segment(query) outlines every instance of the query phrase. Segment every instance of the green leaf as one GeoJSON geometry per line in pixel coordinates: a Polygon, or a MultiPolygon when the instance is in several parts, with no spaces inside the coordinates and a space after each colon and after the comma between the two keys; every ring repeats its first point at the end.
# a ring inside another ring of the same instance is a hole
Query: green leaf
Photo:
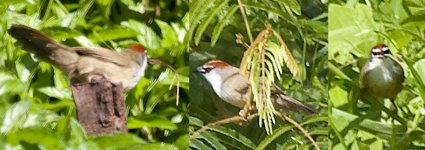
{"type": "Polygon", "coordinates": [[[378,26],[374,21],[372,12],[371,8],[363,4],[359,4],[352,8],[330,4],[329,9],[329,59],[334,60],[341,64],[346,64],[353,59],[353,55],[366,58],[372,45],[374,45],[378,42],[377,38],[379,36],[373,32],[379,31],[378,26]]]}
{"type": "Polygon", "coordinates": [[[327,115],[313,115],[308,117],[307,117],[305,121],[304,121],[299,125],[304,125],[313,123],[318,122],[325,122],[329,120],[327,119],[329,119],[327,115]]]}
{"type": "Polygon", "coordinates": [[[268,6],[263,3],[252,1],[248,1],[244,4],[248,7],[256,8],[267,12],[275,14],[279,16],[289,24],[293,25],[296,23],[294,23],[292,18],[290,14],[289,14],[283,10],[279,8],[271,7],[268,6]]]}
{"type": "Polygon", "coordinates": [[[200,141],[201,140],[195,139],[190,139],[190,147],[195,148],[201,150],[211,150],[213,149],[209,146],[200,141]]]}
{"type": "Polygon", "coordinates": [[[137,33],[139,32],[135,32],[129,28],[120,26],[115,26],[117,27],[103,28],[100,30],[95,31],[88,37],[93,41],[98,43],[101,42],[108,42],[106,41],[121,39],[135,37],[140,34],[137,33]]]}
{"type": "Polygon", "coordinates": [[[420,79],[419,79],[420,81],[418,82],[423,83],[419,85],[422,86],[424,86],[425,80],[425,59],[422,59],[416,62],[415,63],[413,66],[417,73],[420,79]]]}
{"type": "MultiPolygon", "coordinates": [[[[131,19],[127,22],[122,22],[121,25],[129,28],[134,30],[134,31],[138,33],[138,38],[139,42],[149,50],[154,50],[158,49],[160,46],[161,41],[160,39],[153,29],[145,24],[135,20],[131,20],[131,19]]],[[[149,51],[148,51],[148,53],[152,53],[149,51]]]]}
{"type": "Polygon", "coordinates": [[[111,7],[114,3],[115,0],[96,0],[96,2],[100,7],[98,8],[102,11],[103,17],[107,19],[110,15],[111,7]]]}
{"type": "Polygon", "coordinates": [[[26,119],[27,115],[28,112],[31,106],[31,102],[27,101],[20,101],[18,102],[8,109],[6,113],[0,129],[1,132],[5,134],[13,131],[16,130],[21,127],[26,119]]]}
{"type": "Polygon", "coordinates": [[[199,139],[203,139],[207,142],[213,147],[215,148],[213,149],[220,150],[226,150],[227,148],[219,142],[219,141],[216,136],[212,135],[211,132],[205,131],[207,132],[201,132],[199,136],[200,137],[196,137],[199,139]]]}
{"type": "Polygon", "coordinates": [[[230,23],[231,18],[238,9],[239,11],[239,7],[235,5],[235,6],[230,7],[225,10],[225,14],[226,13],[224,16],[218,23],[215,27],[212,33],[211,44],[211,46],[214,46],[218,40],[219,37],[222,31],[226,25],[230,23]]]}
{"type": "Polygon", "coordinates": [[[298,15],[301,15],[301,7],[298,2],[297,0],[282,0],[283,3],[288,7],[295,13],[298,15]]]}
{"type": "Polygon", "coordinates": [[[189,40],[191,41],[192,39],[193,34],[196,28],[199,23],[200,19],[205,16],[205,12],[209,9],[209,7],[213,6],[213,2],[215,1],[209,0],[199,0],[195,1],[192,1],[192,3],[190,3],[191,8],[189,10],[190,19],[189,17],[190,22],[188,33],[189,40]]]}
{"type": "Polygon", "coordinates": [[[352,129],[360,129],[368,132],[378,137],[383,139],[390,140],[393,134],[397,136],[401,136],[406,133],[407,128],[403,125],[393,125],[390,123],[385,123],[369,120],[371,119],[366,119],[365,116],[361,117],[351,114],[335,108],[333,108],[332,111],[332,115],[331,117],[332,121],[337,129],[337,133],[343,130],[352,129]],[[395,133],[393,133],[392,134],[394,126],[396,128],[395,133]],[[361,122],[355,121],[357,120],[362,120],[361,122]]]}
{"type": "Polygon", "coordinates": [[[134,145],[143,144],[147,144],[147,142],[135,135],[131,134],[115,134],[113,135],[104,135],[95,137],[91,137],[90,140],[94,141],[101,149],[112,149],[128,147],[134,145]]]}
{"type": "MultiPolygon", "coordinates": [[[[14,94],[16,93],[20,93],[25,90],[25,84],[20,81],[16,79],[7,79],[9,80],[4,80],[2,83],[0,80],[0,95],[2,95],[6,93],[10,93],[14,94]]],[[[5,79],[4,77],[3,79],[5,79]]]]}
{"type": "Polygon", "coordinates": [[[418,87],[419,93],[423,100],[422,100],[425,104],[424,100],[425,96],[425,73],[423,68],[425,67],[425,59],[422,59],[418,61],[414,64],[413,63],[413,68],[410,61],[405,59],[407,64],[413,75],[416,80],[416,82],[415,82],[418,87]]]}
{"type": "Polygon", "coordinates": [[[195,44],[198,45],[201,39],[202,35],[207,27],[211,22],[212,20],[221,9],[223,9],[229,1],[230,0],[221,0],[212,8],[211,7],[211,11],[210,11],[206,14],[205,15],[209,16],[201,22],[198,27],[196,31],[196,33],[194,39],[195,44]]]}
{"type": "Polygon", "coordinates": [[[61,100],[68,99],[72,99],[72,94],[70,90],[68,89],[61,89],[53,87],[42,87],[44,88],[40,88],[37,90],[49,96],[50,97],[52,97],[57,98],[61,100]]]}
{"type": "Polygon", "coordinates": [[[289,125],[285,125],[278,128],[273,131],[273,134],[269,135],[262,140],[256,149],[260,150],[261,149],[265,149],[272,141],[281,136],[285,133],[289,131],[293,128],[292,126],[288,124],[289,125]]]}
{"type": "Polygon", "coordinates": [[[232,129],[227,128],[220,126],[210,126],[209,128],[210,130],[218,132],[231,138],[237,141],[251,149],[255,149],[256,147],[256,145],[248,138],[232,129]]]}
{"type": "Polygon", "coordinates": [[[128,118],[127,124],[129,129],[134,129],[148,127],[157,127],[157,128],[173,130],[177,129],[177,126],[169,120],[163,116],[155,115],[152,114],[150,115],[145,114],[137,117],[132,117],[128,118]]]}
{"type": "Polygon", "coordinates": [[[407,0],[404,2],[406,2],[408,7],[412,13],[412,15],[418,15],[416,16],[423,15],[425,14],[425,3],[424,1],[412,0],[407,0]]]}
{"type": "Polygon", "coordinates": [[[133,146],[123,149],[123,150],[127,149],[131,149],[148,150],[179,150],[179,148],[173,145],[165,143],[154,143],[152,144],[147,144],[135,146],[133,146]]]}
{"type": "Polygon", "coordinates": [[[175,42],[180,40],[178,40],[178,36],[177,34],[171,26],[167,23],[160,20],[155,20],[155,21],[161,29],[162,35],[163,41],[162,39],[161,45],[162,47],[167,48],[171,48],[175,47],[175,45],[179,42],[175,42]]]}
{"type": "Polygon", "coordinates": [[[338,68],[332,63],[328,63],[329,70],[332,72],[330,73],[332,73],[343,79],[350,81],[352,81],[350,77],[349,77],[342,71],[338,68]]]}
{"type": "Polygon", "coordinates": [[[64,141],[61,140],[60,136],[55,134],[49,129],[47,129],[39,127],[33,127],[29,128],[25,128],[21,129],[14,134],[19,135],[19,139],[28,143],[35,144],[37,144],[41,146],[46,147],[46,149],[50,149],[65,150],[66,145],[65,147],[64,141]]]}

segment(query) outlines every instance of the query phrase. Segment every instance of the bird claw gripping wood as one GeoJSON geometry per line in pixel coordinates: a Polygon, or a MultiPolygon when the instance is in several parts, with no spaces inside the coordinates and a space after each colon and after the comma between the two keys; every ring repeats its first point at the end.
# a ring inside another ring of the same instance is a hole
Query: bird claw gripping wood
{"type": "Polygon", "coordinates": [[[252,109],[251,103],[252,99],[250,99],[247,101],[246,102],[243,108],[243,109],[240,110],[239,115],[242,119],[244,121],[248,121],[248,118],[251,114],[250,113],[252,109]]]}

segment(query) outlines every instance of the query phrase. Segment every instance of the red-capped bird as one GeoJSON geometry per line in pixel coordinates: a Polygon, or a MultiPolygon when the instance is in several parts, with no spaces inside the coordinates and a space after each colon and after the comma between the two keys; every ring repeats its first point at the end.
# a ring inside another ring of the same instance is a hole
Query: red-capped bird
{"type": "MultiPolygon", "coordinates": [[[[223,61],[219,60],[212,60],[197,68],[197,72],[201,73],[209,82],[213,89],[216,94],[222,99],[226,102],[238,107],[241,108],[245,105],[246,101],[250,99],[249,86],[248,76],[240,74],[239,68],[234,67],[223,61]]],[[[284,93],[277,85],[273,85],[271,89],[271,93],[273,104],[275,108],[281,108],[285,110],[297,111],[303,112],[307,114],[311,114],[316,113],[314,110],[295,99],[287,96],[284,93]]]]}
{"type": "Polygon", "coordinates": [[[75,47],[70,47],[59,43],[37,30],[24,25],[18,25],[14,24],[8,31],[11,36],[16,39],[18,44],[26,51],[34,54],[36,58],[49,63],[60,69],[68,78],[73,83],[81,83],[90,82],[93,77],[101,75],[105,77],[114,83],[122,83],[124,88],[127,90],[133,88],[144,74],[147,64],[147,57],[145,49],[142,45],[132,45],[122,52],[117,52],[112,50],[101,48],[75,47]]]}
{"type": "Polygon", "coordinates": [[[362,86],[365,90],[367,92],[378,97],[385,98],[389,98],[390,100],[394,100],[399,92],[401,91],[403,86],[402,84],[404,80],[404,73],[403,69],[400,64],[393,56],[387,46],[383,44],[380,44],[373,47],[371,51],[371,54],[367,62],[364,66],[361,71],[360,78],[362,86]]]}

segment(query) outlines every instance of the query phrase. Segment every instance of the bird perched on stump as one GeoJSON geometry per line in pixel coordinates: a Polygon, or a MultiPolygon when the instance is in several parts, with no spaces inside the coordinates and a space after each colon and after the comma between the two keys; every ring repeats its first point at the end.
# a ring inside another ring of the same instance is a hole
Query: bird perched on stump
{"type": "Polygon", "coordinates": [[[61,44],[39,31],[24,25],[19,25],[15,24],[7,31],[11,36],[17,40],[17,44],[21,46],[26,51],[35,55],[37,59],[47,62],[58,68],[65,74],[72,84],[90,82],[93,77],[102,76],[117,84],[122,83],[125,90],[133,88],[144,74],[147,64],[147,57],[145,48],[141,45],[136,44],[130,46],[122,52],[118,52],[104,48],[82,47],[71,47],[61,44]]]}

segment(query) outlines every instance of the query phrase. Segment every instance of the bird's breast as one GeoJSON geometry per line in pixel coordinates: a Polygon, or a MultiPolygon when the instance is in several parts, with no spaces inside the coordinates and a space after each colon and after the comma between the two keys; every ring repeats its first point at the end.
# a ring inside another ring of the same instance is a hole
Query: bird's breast
{"type": "Polygon", "coordinates": [[[369,62],[368,68],[366,68],[367,71],[363,82],[369,91],[373,93],[378,96],[383,97],[393,98],[401,90],[403,79],[404,81],[404,76],[403,71],[400,65],[395,61],[389,58],[384,59],[376,59],[369,62]]]}

